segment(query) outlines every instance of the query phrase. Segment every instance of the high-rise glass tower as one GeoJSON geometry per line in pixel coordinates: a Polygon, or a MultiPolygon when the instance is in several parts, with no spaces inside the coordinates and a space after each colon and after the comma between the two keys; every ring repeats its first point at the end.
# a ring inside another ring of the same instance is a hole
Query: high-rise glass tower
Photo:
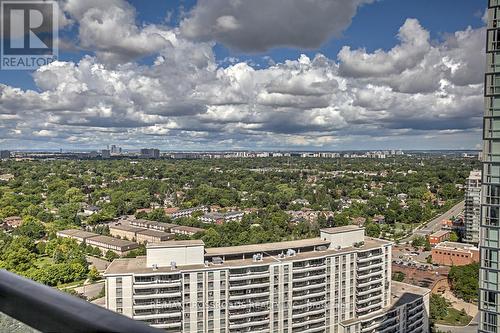
{"type": "Polygon", "coordinates": [[[483,151],[483,162],[481,216],[480,244],[481,250],[480,289],[479,301],[480,317],[479,332],[499,332],[500,294],[499,277],[500,225],[499,221],[500,211],[500,0],[488,0],[488,7],[487,46],[486,45],[487,59],[485,81],[485,108],[483,138],[484,142],[483,151]]]}

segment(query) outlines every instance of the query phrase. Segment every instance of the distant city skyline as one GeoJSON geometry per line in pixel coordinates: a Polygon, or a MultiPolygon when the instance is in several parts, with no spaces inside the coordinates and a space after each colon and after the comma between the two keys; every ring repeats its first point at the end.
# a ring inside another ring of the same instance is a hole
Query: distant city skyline
{"type": "Polygon", "coordinates": [[[322,0],[307,2],[301,0],[236,2],[228,0],[169,1],[107,0],[92,2],[70,0],[60,3],[59,61],[35,71],[0,71],[0,150],[100,150],[112,145],[135,150],[147,147],[169,150],[309,150],[315,151],[448,149],[457,150],[481,149],[482,135],[483,85],[486,7],[484,1],[453,0],[406,2],[398,0],[322,0]]]}

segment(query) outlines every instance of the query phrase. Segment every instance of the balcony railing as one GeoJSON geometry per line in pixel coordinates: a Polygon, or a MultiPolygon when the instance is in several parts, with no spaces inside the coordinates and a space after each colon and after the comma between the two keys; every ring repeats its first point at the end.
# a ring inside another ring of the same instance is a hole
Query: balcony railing
{"type": "Polygon", "coordinates": [[[5,314],[37,330],[45,332],[123,332],[127,333],[158,332],[162,331],[148,326],[143,323],[136,321],[52,288],[37,283],[4,270],[0,270],[0,312],[5,314]]]}

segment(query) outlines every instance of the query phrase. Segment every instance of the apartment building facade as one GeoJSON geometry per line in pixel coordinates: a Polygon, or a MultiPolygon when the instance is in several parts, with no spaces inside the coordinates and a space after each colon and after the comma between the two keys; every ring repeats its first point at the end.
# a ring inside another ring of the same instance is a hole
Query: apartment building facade
{"type": "Polygon", "coordinates": [[[500,237],[499,233],[500,227],[499,217],[500,211],[500,84],[500,0],[488,0],[488,9],[487,38],[486,49],[487,55],[485,79],[485,106],[483,136],[484,141],[482,159],[483,163],[482,182],[481,217],[480,240],[480,255],[481,259],[480,266],[479,300],[480,320],[478,332],[500,332],[499,325],[500,302],[499,265],[500,237]]]}
{"type": "Polygon", "coordinates": [[[114,260],[106,271],[106,307],[112,310],[170,332],[322,332],[369,333],[382,331],[387,332],[428,332],[428,290],[424,289],[399,296],[393,290],[391,279],[391,259],[392,243],[385,241],[364,237],[364,229],[355,226],[321,229],[321,238],[275,243],[219,248],[205,248],[202,241],[175,241],[158,244],[148,244],[146,257],[114,260]]]}
{"type": "Polygon", "coordinates": [[[464,240],[465,242],[477,245],[479,242],[479,233],[481,214],[481,171],[477,170],[472,170],[466,181],[465,206],[464,222],[465,226],[464,240]]]}

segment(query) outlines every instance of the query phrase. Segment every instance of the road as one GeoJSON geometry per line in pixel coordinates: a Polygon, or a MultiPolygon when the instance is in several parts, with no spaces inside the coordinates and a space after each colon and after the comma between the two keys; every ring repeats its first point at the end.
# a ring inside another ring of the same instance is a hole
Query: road
{"type": "Polygon", "coordinates": [[[401,244],[406,242],[411,241],[411,239],[417,235],[423,236],[428,235],[436,231],[440,230],[442,225],[441,222],[444,220],[450,219],[454,216],[458,216],[464,209],[465,205],[465,201],[462,201],[444,213],[440,215],[423,226],[417,228],[413,231],[412,235],[400,240],[401,244]]]}
{"type": "Polygon", "coordinates": [[[478,313],[469,324],[469,325],[463,327],[459,326],[451,326],[435,324],[436,328],[443,332],[458,333],[473,333],[478,331],[478,327],[479,317],[480,313],[478,313]]]}
{"type": "Polygon", "coordinates": [[[80,287],[74,289],[80,294],[82,294],[85,296],[89,299],[95,298],[101,291],[104,286],[104,282],[98,282],[98,283],[87,285],[80,287]]]}

